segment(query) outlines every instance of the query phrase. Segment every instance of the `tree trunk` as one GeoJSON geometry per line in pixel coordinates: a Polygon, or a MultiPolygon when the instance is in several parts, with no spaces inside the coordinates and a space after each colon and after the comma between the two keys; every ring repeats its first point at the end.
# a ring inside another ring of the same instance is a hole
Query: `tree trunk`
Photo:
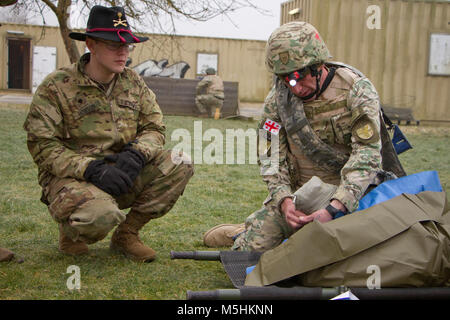
{"type": "Polygon", "coordinates": [[[71,63],[75,63],[79,60],[80,56],[78,49],[74,40],[69,37],[70,30],[67,24],[69,20],[70,16],[70,12],[71,0],[59,0],[58,3],[56,15],[60,26],[60,32],[63,39],[66,50],[70,59],[71,63]]]}
{"type": "Polygon", "coordinates": [[[69,37],[69,33],[72,31],[65,25],[61,24],[66,22],[60,20],[60,30],[62,38],[63,38],[64,44],[70,60],[72,64],[73,63],[77,62],[79,60],[80,56],[78,49],[74,40],[69,37]]]}

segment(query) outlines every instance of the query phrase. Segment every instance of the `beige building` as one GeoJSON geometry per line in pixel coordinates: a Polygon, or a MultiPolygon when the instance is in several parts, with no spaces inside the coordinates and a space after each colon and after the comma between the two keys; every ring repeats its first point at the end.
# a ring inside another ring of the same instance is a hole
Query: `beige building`
{"type": "Polygon", "coordinates": [[[422,0],[296,0],[282,3],[281,24],[297,20],[308,21],[317,27],[335,60],[352,65],[364,73],[376,86],[383,104],[395,107],[407,107],[413,110],[414,117],[423,123],[450,122],[450,1],[422,0]]]}
{"type": "MultiPolygon", "coordinates": [[[[423,123],[450,123],[450,2],[441,0],[292,0],[281,4],[280,24],[295,20],[307,21],[316,26],[326,42],[335,61],[339,61],[352,65],[364,73],[376,86],[383,104],[388,106],[412,108],[415,118],[423,123]]],[[[150,40],[137,46],[130,56],[132,60],[130,66],[143,73],[164,75],[177,69],[188,79],[195,79],[207,65],[216,67],[218,73],[224,80],[239,83],[239,101],[244,102],[262,102],[270,89],[271,77],[265,67],[265,41],[183,36],[173,37],[149,34],[150,40]],[[189,69],[183,68],[187,64],[189,69]]],[[[48,72],[69,62],[58,28],[4,23],[0,28],[0,39],[3,43],[0,50],[0,89],[18,90],[31,92],[48,72]]],[[[84,43],[79,42],[80,53],[85,51],[84,43]]]]}
{"type": "MultiPolygon", "coordinates": [[[[135,67],[141,72],[154,75],[162,75],[175,72],[174,78],[181,73],[188,79],[194,79],[206,70],[206,66],[214,66],[224,81],[239,82],[239,100],[245,102],[262,102],[270,88],[271,76],[265,69],[264,58],[265,41],[183,36],[170,37],[162,35],[146,34],[151,40],[138,45],[130,55],[132,61],[129,67],[135,67]],[[186,65],[189,66],[186,72],[186,65]]],[[[40,83],[47,73],[57,68],[70,64],[58,27],[46,27],[30,25],[2,23],[0,30],[0,39],[2,43],[0,51],[0,89],[16,90],[30,92],[40,83]]],[[[83,42],[78,42],[80,54],[85,52],[85,46],[83,42]]]]}

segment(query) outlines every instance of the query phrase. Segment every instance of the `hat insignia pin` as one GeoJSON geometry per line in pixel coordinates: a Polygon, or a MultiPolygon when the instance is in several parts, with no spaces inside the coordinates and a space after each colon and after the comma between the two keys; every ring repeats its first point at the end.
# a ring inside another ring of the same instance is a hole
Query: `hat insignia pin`
{"type": "Polygon", "coordinates": [[[126,27],[127,27],[127,22],[126,20],[122,20],[121,17],[122,17],[122,13],[120,12],[118,12],[117,17],[118,15],[118,20],[113,20],[114,24],[114,27],[116,27],[120,25],[122,25],[126,27]]]}
{"type": "Polygon", "coordinates": [[[286,52],[279,53],[279,57],[281,62],[282,62],[282,64],[286,65],[289,61],[289,52],[286,51],[286,52]]]}

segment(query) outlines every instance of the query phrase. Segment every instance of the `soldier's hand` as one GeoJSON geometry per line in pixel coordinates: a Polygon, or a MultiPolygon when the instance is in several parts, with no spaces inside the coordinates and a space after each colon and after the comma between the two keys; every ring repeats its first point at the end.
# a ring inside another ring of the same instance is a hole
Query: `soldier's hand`
{"type": "Polygon", "coordinates": [[[115,162],[114,166],[124,172],[130,177],[131,181],[135,180],[145,165],[145,158],[143,154],[129,146],[125,146],[121,153],[105,156],[105,160],[111,162],[115,162]]]}
{"type": "Polygon", "coordinates": [[[125,193],[129,191],[133,185],[132,181],[128,175],[119,169],[111,165],[106,164],[105,160],[94,160],[89,163],[84,174],[85,179],[104,191],[114,196],[118,196],[125,193]]]}
{"type": "MultiPolygon", "coordinates": [[[[332,220],[333,219],[330,213],[324,208],[323,208],[316,211],[305,217],[302,217],[301,220],[305,224],[316,220],[322,223],[324,223],[332,220]]],[[[345,213],[347,210],[345,206],[338,200],[337,199],[333,199],[330,203],[333,207],[345,213]]]]}
{"type": "Polygon", "coordinates": [[[308,223],[316,220],[322,223],[324,223],[332,220],[332,218],[328,211],[325,209],[320,209],[314,212],[309,215],[300,218],[300,219],[303,224],[307,224],[308,223]]]}
{"type": "Polygon", "coordinates": [[[291,198],[285,198],[281,205],[281,209],[284,214],[285,219],[289,226],[295,230],[299,229],[300,228],[306,223],[301,220],[302,217],[306,217],[306,215],[302,212],[298,210],[296,210],[295,205],[292,200],[291,198]]]}

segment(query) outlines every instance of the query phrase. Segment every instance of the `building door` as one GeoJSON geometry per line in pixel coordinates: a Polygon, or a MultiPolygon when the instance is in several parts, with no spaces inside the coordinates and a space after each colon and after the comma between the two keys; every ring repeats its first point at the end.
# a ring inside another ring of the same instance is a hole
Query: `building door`
{"type": "Polygon", "coordinates": [[[33,51],[33,62],[32,85],[32,92],[34,93],[40,84],[49,73],[53,72],[56,68],[56,47],[34,46],[33,51]]]}
{"type": "Polygon", "coordinates": [[[8,88],[13,89],[30,89],[31,80],[30,71],[30,57],[31,59],[30,50],[30,39],[8,39],[8,88]]]}

